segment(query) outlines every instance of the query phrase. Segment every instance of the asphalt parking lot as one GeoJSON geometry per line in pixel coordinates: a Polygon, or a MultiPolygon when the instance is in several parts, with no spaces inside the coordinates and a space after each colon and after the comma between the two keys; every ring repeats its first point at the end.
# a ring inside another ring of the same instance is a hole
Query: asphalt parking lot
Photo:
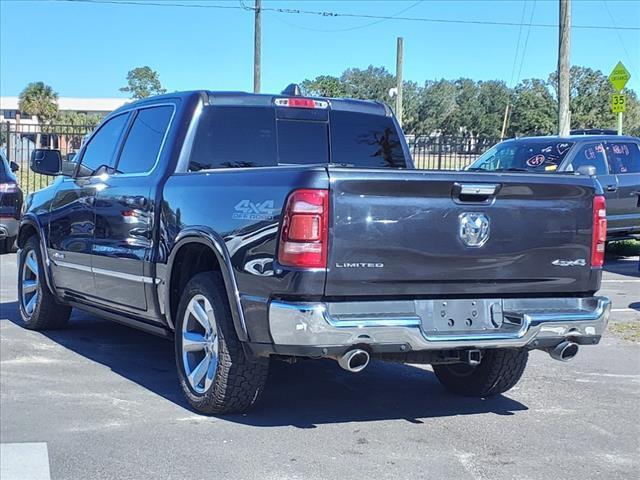
{"type": "Polygon", "coordinates": [[[358,375],[347,374],[331,361],[275,364],[263,400],[250,414],[212,418],[195,415],[184,401],[176,379],[172,343],[77,311],[68,329],[54,332],[33,332],[22,328],[17,311],[15,254],[0,256],[0,431],[2,480],[37,478],[68,479],[193,479],[216,478],[232,479],[427,478],[450,479],[625,479],[640,478],[640,346],[630,333],[640,325],[640,280],[637,257],[609,263],[601,292],[613,299],[612,331],[598,347],[584,347],[572,363],[560,363],[541,352],[533,352],[522,381],[505,395],[483,400],[461,398],[445,392],[428,367],[377,363],[358,375]]]}

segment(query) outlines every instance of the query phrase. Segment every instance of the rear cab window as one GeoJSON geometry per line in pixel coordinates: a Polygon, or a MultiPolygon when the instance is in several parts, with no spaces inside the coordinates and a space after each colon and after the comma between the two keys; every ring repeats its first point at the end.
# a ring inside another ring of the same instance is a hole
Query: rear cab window
{"type": "Polygon", "coordinates": [[[124,143],[116,168],[118,173],[130,174],[150,172],[155,165],[175,107],[168,105],[161,105],[142,109],[138,111],[124,143]]]}
{"type": "Polygon", "coordinates": [[[612,174],[623,174],[640,173],[640,148],[637,143],[631,142],[607,142],[606,148],[609,167],[612,174]]]}
{"type": "Polygon", "coordinates": [[[258,167],[284,165],[337,164],[346,166],[369,168],[406,168],[407,161],[398,129],[390,116],[349,111],[333,110],[329,108],[303,108],[272,106],[233,106],[215,105],[204,108],[196,131],[189,164],[189,171],[218,168],[258,167]]]}

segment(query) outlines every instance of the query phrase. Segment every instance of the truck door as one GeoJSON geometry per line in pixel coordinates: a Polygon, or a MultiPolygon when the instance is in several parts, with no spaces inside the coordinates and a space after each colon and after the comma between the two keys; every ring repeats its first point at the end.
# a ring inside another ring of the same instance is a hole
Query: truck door
{"type": "MultiPolygon", "coordinates": [[[[622,235],[640,232],[640,149],[638,143],[631,141],[608,141],[606,147],[610,172],[617,177],[617,186],[615,204],[615,209],[611,213],[611,222],[608,230],[622,235]]],[[[609,220],[609,201],[607,197],[607,216],[609,220]]]]}
{"type": "Polygon", "coordinates": [[[602,187],[606,198],[607,215],[610,229],[616,225],[616,217],[620,208],[618,200],[618,180],[615,174],[609,171],[604,142],[594,142],[579,145],[567,169],[569,171],[576,171],[583,166],[594,166],[596,169],[596,176],[602,187]]]}
{"type": "Polygon", "coordinates": [[[92,270],[91,259],[95,226],[94,204],[101,174],[114,163],[117,147],[129,115],[123,114],[106,121],[91,138],[81,153],[80,162],[74,178],[65,178],[59,185],[51,205],[48,222],[49,226],[48,251],[52,264],[52,270],[55,286],[69,292],[92,296],[96,294],[92,270]]]}
{"type": "Polygon", "coordinates": [[[153,174],[174,109],[174,105],[161,105],[141,109],[136,112],[126,137],[114,171],[102,180],[95,203],[96,223],[92,262],[98,296],[109,302],[125,307],[143,311],[147,310],[146,285],[154,282],[151,257],[153,242],[152,236],[154,207],[152,197],[158,181],[153,174]]]}

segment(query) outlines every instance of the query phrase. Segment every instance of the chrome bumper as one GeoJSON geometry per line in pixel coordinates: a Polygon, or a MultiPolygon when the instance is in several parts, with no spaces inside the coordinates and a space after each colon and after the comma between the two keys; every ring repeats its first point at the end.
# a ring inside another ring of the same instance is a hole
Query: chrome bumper
{"type": "Polygon", "coordinates": [[[272,301],[269,310],[270,332],[276,346],[349,347],[355,345],[400,345],[400,351],[438,350],[462,348],[493,348],[512,347],[545,348],[569,338],[578,343],[587,344],[598,342],[607,325],[611,307],[611,301],[605,297],[578,298],[495,299],[487,300],[427,300],[376,302],[296,303],[272,301]],[[442,305],[454,303],[456,307],[446,307],[458,314],[466,308],[465,303],[476,305],[477,301],[481,306],[479,318],[483,316],[482,308],[487,307],[489,319],[481,323],[481,330],[473,329],[441,327],[451,313],[440,316],[442,305]]]}

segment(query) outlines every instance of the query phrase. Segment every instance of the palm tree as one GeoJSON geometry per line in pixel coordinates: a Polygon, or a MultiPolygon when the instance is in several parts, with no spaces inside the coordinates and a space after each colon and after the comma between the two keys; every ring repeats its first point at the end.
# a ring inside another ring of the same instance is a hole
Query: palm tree
{"type": "MultiPolygon", "coordinates": [[[[37,116],[39,123],[47,123],[56,117],[58,111],[58,107],[57,103],[58,97],[57,93],[53,91],[52,87],[47,85],[42,82],[33,82],[28,84],[26,88],[20,93],[19,100],[19,108],[20,112],[37,116]]],[[[36,135],[36,147],[40,146],[40,130],[36,135]]]]}

